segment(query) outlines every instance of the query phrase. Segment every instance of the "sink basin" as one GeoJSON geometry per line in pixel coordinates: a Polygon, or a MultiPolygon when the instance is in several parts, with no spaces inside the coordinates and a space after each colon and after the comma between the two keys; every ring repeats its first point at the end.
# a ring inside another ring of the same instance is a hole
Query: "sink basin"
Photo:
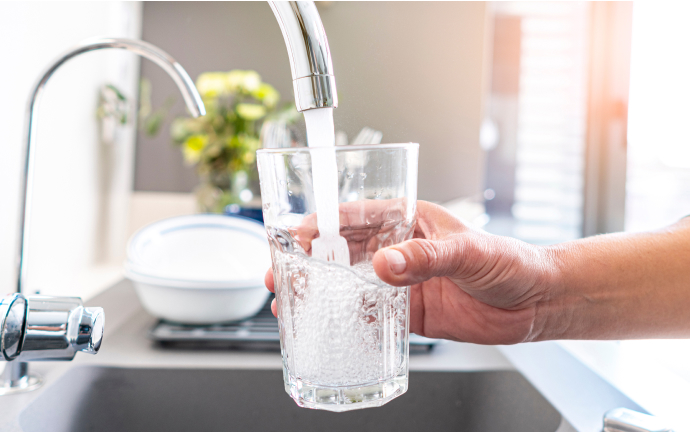
{"type": "Polygon", "coordinates": [[[20,414],[19,422],[24,432],[117,432],[160,432],[269,431],[326,430],[330,432],[374,430],[409,431],[468,431],[555,432],[559,426],[562,417],[517,371],[453,372],[411,372],[408,392],[383,407],[340,413],[309,410],[297,407],[284,391],[282,372],[274,370],[152,369],[96,367],[74,367],[48,388],[20,414]]]}

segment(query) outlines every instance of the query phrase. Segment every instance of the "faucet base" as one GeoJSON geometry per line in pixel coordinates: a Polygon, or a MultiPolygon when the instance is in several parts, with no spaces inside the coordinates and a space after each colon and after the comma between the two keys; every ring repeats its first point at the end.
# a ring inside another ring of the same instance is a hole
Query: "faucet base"
{"type": "Polygon", "coordinates": [[[43,383],[43,379],[39,375],[33,374],[28,374],[28,363],[22,362],[7,362],[4,370],[0,377],[0,396],[28,392],[38,389],[43,383]]]}

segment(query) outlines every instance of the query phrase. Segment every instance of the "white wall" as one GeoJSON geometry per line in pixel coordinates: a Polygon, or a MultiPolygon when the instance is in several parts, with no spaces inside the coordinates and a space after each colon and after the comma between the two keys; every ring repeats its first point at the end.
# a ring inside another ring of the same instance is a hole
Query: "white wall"
{"type": "MultiPolygon", "coordinates": [[[[110,163],[114,174],[108,179],[102,178],[104,149],[99,146],[95,113],[99,86],[112,82],[132,98],[136,96],[139,61],[133,54],[112,50],[85,54],[70,61],[57,71],[48,84],[39,110],[36,155],[36,171],[27,288],[46,294],[89,295],[105,283],[101,276],[116,277],[117,266],[108,267],[109,261],[119,260],[111,251],[102,252],[104,239],[111,238],[108,248],[118,250],[112,241],[123,243],[127,228],[128,200],[132,179],[133,153],[133,125],[121,134],[123,138],[113,153],[110,163]],[[108,219],[108,228],[102,225],[108,219]]],[[[12,292],[15,286],[14,255],[17,241],[18,193],[26,99],[35,81],[45,66],[62,52],[84,39],[99,36],[139,38],[141,23],[141,4],[118,2],[68,2],[32,3],[0,3],[0,117],[2,122],[3,150],[0,160],[0,294],[12,292]]]]}

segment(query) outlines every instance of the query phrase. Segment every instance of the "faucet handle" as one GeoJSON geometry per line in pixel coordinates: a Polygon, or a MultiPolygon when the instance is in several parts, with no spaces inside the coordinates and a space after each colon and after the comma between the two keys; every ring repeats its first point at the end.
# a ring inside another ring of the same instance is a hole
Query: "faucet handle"
{"type": "Polygon", "coordinates": [[[102,340],[104,327],[104,313],[102,308],[85,308],[80,298],[72,297],[31,296],[26,298],[27,310],[23,324],[23,332],[18,354],[13,358],[21,362],[36,361],[72,360],[78,351],[96,354],[100,348],[102,340]]]}
{"type": "Polygon", "coordinates": [[[25,321],[27,301],[21,294],[14,294],[0,299],[0,350],[2,354],[0,360],[9,361],[14,360],[20,353],[25,321]]]}
{"type": "Polygon", "coordinates": [[[94,355],[98,353],[103,338],[105,317],[103,309],[99,307],[88,307],[83,309],[80,323],[76,340],[76,350],[94,355]]]}

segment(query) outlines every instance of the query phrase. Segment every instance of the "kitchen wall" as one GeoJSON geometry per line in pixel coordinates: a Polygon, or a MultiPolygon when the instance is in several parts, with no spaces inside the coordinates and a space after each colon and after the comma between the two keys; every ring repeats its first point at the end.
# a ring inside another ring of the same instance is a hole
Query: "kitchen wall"
{"type": "MultiPolygon", "coordinates": [[[[382,131],[384,142],[420,142],[419,198],[442,201],[478,193],[482,186],[483,155],[479,145],[479,132],[483,114],[483,99],[487,67],[488,19],[487,5],[482,2],[319,2],[319,10],[328,35],[336,75],[340,104],[335,113],[336,129],[343,130],[351,140],[363,126],[369,126],[382,131]]],[[[280,30],[268,5],[263,2],[148,2],[143,7],[143,38],[165,49],[183,65],[194,79],[205,70],[255,69],[281,92],[284,101],[293,99],[288,58],[280,30]]],[[[158,137],[151,139],[139,134],[137,143],[135,189],[142,191],[191,192],[197,182],[193,168],[184,166],[179,150],[171,146],[166,124],[158,137]]],[[[172,114],[181,115],[185,112],[182,101],[169,77],[153,64],[143,63],[141,75],[153,81],[153,104],[160,107],[171,94],[178,99],[172,114]]]]}
{"type": "MultiPolygon", "coordinates": [[[[32,224],[29,259],[28,290],[50,294],[79,295],[86,296],[119,277],[128,219],[128,201],[132,187],[133,169],[134,124],[119,131],[119,138],[113,147],[105,148],[99,143],[96,115],[98,89],[105,83],[113,83],[130,97],[136,96],[139,62],[137,57],[129,53],[109,50],[87,54],[71,60],[58,70],[48,83],[38,112],[32,224]]],[[[62,52],[84,39],[99,36],[140,37],[141,3],[105,2],[0,2],[0,92],[0,116],[3,126],[2,156],[0,162],[0,293],[14,292],[16,282],[14,257],[17,238],[18,197],[25,120],[24,111],[29,93],[42,70],[62,52]]]]}

